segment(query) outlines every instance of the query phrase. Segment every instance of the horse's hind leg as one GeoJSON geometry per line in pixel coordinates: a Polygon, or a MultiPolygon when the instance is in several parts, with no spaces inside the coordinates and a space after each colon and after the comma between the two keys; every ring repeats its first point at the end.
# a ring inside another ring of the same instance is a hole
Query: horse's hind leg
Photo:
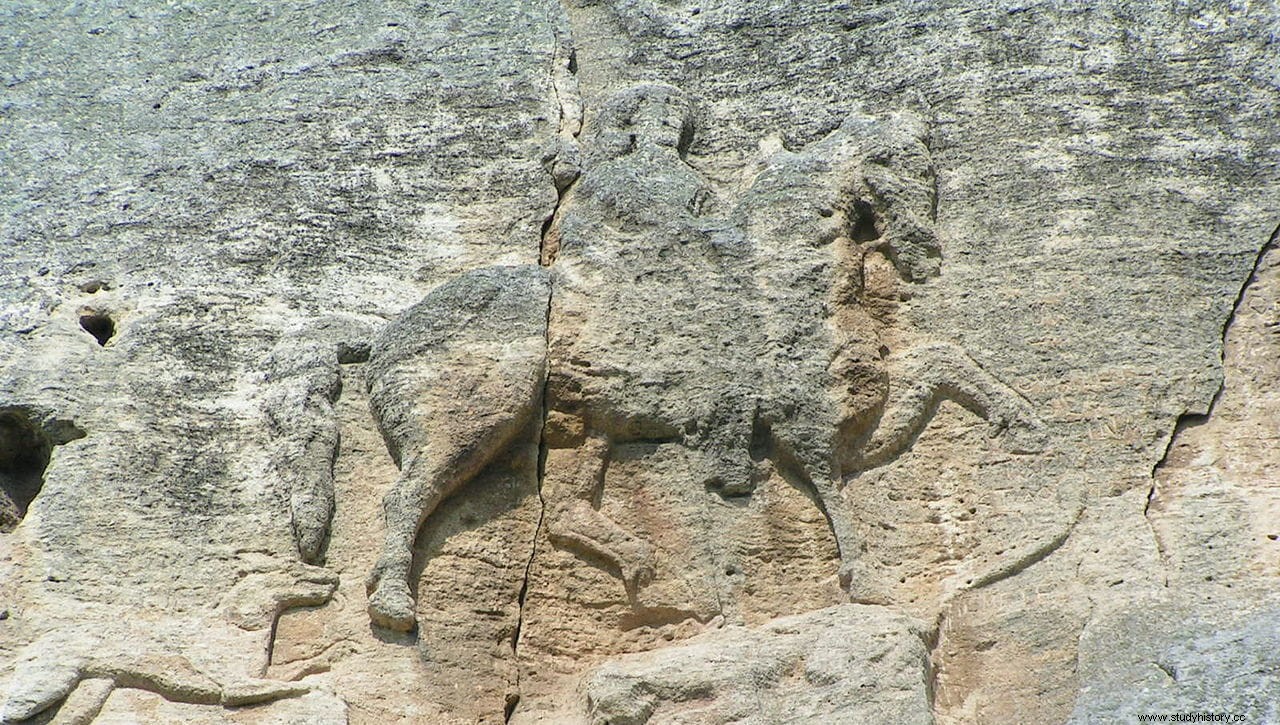
{"type": "Polygon", "coordinates": [[[367,582],[370,593],[369,612],[374,623],[398,631],[411,631],[415,625],[415,608],[409,584],[413,553],[412,545],[422,525],[444,499],[471,479],[509,445],[527,425],[530,416],[516,415],[499,424],[479,438],[458,441],[453,449],[443,456],[433,455],[434,451],[424,450],[411,453],[405,462],[398,480],[385,497],[383,504],[386,528],[382,553],[367,582]]]}
{"type": "Polygon", "coordinates": [[[406,459],[396,482],[384,498],[383,505],[386,529],[382,552],[366,583],[369,590],[369,613],[373,623],[398,631],[413,630],[416,621],[413,600],[408,583],[412,562],[412,543],[422,523],[449,491],[440,484],[419,472],[421,457],[416,452],[406,459]]]}
{"type": "Polygon", "coordinates": [[[481,401],[477,408],[486,409],[480,420],[458,425],[457,417],[467,415],[460,411],[448,411],[434,422],[437,431],[419,449],[402,452],[405,457],[399,478],[384,498],[385,538],[381,555],[367,582],[370,593],[369,613],[375,623],[393,630],[410,631],[415,627],[414,604],[409,585],[413,543],[421,526],[445,498],[474,477],[526,430],[535,409],[540,369],[536,375],[527,375],[527,390],[520,400],[481,401]]]}
{"type": "Polygon", "coordinates": [[[609,452],[608,440],[602,437],[586,438],[576,447],[548,448],[542,493],[546,502],[548,535],[555,543],[572,547],[603,558],[617,568],[628,589],[632,591],[648,583],[654,575],[654,553],[649,544],[626,530],[595,508],[593,504],[600,493],[609,452]]]}
{"type": "Polygon", "coordinates": [[[540,407],[546,368],[546,319],[550,288],[546,271],[536,267],[497,267],[476,270],[439,287],[386,327],[373,344],[366,373],[371,406],[390,450],[401,466],[400,476],[384,500],[386,535],[381,557],[367,582],[370,595],[369,611],[374,623],[405,632],[414,628],[414,605],[409,585],[413,541],[422,525],[444,498],[472,479],[528,429],[540,407]]]}

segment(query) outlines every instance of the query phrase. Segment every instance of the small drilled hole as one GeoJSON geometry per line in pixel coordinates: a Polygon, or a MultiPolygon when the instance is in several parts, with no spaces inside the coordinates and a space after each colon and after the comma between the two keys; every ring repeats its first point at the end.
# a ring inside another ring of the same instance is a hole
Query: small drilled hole
{"type": "Polygon", "coordinates": [[[115,325],[113,320],[108,316],[104,314],[85,314],[80,317],[80,324],[83,329],[93,335],[100,345],[104,345],[115,335],[115,325]]]}

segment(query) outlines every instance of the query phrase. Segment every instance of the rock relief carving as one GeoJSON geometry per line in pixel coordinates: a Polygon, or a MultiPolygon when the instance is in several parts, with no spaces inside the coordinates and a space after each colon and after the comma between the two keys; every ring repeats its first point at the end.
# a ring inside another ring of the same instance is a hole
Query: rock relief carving
{"type": "Polygon", "coordinates": [[[0,724],[19,723],[54,712],[55,722],[92,723],[115,688],[146,689],[174,702],[232,707],[266,702],[303,695],[315,689],[311,682],[269,679],[237,670],[235,664],[208,657],[223,645],[230,651],[243,641],[256,642],[265,662],[277,616],[288,608],[323,604],[329,600],[337,584],[337,576],[325,569],[296,562],[283,562],[264,554],[244,551],[239,554],[239,580],[218,603],[212,619],[152,610],[128,609],[80,602],[68,621],[54,626],[18,652],[4,701],[0,703],[0,724]]]}
{"type": "MultiPolygon", "coordinates": [[[[43,722],[89,723],[95,719],[115,688],[132,688],[152,692],[173,702],[232,707],[296,697],[313,691],[313,684],[298,678],[280,680],[263,677],[277,619],[284,610],[328,602],[337,585],[337,575],[327,569],[249,549],[211,552],[215,558],[229,558],[236,582],[208,608],[158,606],[155,601],[142,601],[128,607],[81,600],[70,602],[46,599],[53,616],[39,623],[33,640],[17,652],[0,706],[0,723],[43,722]],[[260,663],[225,655],[244,651],[261,656],[260,663]]],[[[333,507],[332,462],[338,439],[331,404],[339,393],[337,366],[368,354],[357,342],[370,334],[354,320],[334,318],[315,321],[283,338],[265,362],[264,411],[268,430],[272,435],[275,468],[289,485],[295,538],[304,560],[319,559],[333,507]],[[332,340],[356,340],[353,348],[332,340]]],[[[54,447],[86,437],[85,431],[41,406],[0,407],[0,525],[0,535],[17,525],[38,488],[54,447]]]]}
{"type": "Polygon", "coordinates": [[[342,390],[340,364],[367,361],[370,328],[357,319],[332,316],[311,321],[299,329],[287,332],[275,346],[264,363],[266,374],[263,413],[271,439],[273,467],[288,494],[292,529],[300,557],[304,562],[318,563],[321,559],[334,509],[333,467],[340,441],[339,429],[333,406],[342,390]]]}
{"type": "Polygon", "coordinates": [[[940,249],[933,223],[936,190],[924,124],[910,113],[878,118],[851,114],[839,128],[799,151],[776,150],[733,204],[716,204],[710,186],[685,158],[694,134],[692,107],[678,88],[648,83],[615,95],[584,131],[581,177],[566,191],[548,230],[542,266],[478,269],[442,285],[387,326],[371,343],[367,380],[373,412],[401,474],[383,502],[387,528],[380,558],[368,581],[372,621],[404,632],[416,626],[409,581],[414,537],[435,508],[516,441],[540,436],[546,457],[541,485],[545,523],[551,542],[609,562],[632,592],[653,580],[653,547],[603,514],[596,504],[612,446],[635,441],[679,443],[720,462],[706,488],[723,496],[748,495],[754,485],[752,454],[763,455],[809,486],[830,524],[840,553],[842,584],[859,600],[863,547],[839,498],[845,477],[885,464],[909,448],[944,398],[985,419],[1009,451],[1030,454],[1046,446],[1045,429],[1025,400],[953,345],[929,342],[890,354],[880,339],[888,318],[864,274],[869,254],[889,259],[900,278],[916,282],[938,273],[940,249]]]}

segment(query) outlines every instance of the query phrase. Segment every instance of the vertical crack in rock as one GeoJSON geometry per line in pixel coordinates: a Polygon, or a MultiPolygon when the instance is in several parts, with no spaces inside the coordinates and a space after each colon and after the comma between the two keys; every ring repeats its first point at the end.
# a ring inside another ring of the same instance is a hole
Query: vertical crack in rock
{"type": "Polygon", "coordinates": [[[1258,273],[1266,256],[1280,244],[1280,226],[1277,226],[1256,255],[1250,273],[1238,291],[1229,314],[1223,323],[1219,350],[1221,367],[1219,383],[1204,412],[1185,410],[1176,420],[1161,457],[1152,468],[1150,485],[1143,512],[1144,518],[1154,540],[1164,573],[1164,587],[1169,586],[1167,549],[1152,519],[1151,506],[1159,496],[1158,485],[1158,473],[1169,463],[1170,457],[1184,431],[1204,424],[1211,418],[1226,388],[1226,356],[1227,338],[1248,291],[1257,281],[1258,273]]]}
{"type": "MultiPolygon", "coordinates": [[[[557,200],[551,212],[544,220],[539,250],[539,263],[543,266],[551,266],[559,249],[559,216],[562,204],[569,190],[577,180],[580,171],[577,139],[582,127],[582,107],[576,87],[577,63],[576,53],[568,29],[558,22],[552,21],[551,25],[555,28],[555,46],[549,71],[551,88],[558,111],[558,125],[554,151],[545,162],[557,193],[557,200]]],[[[561,20],[568,25],[568,9],[560,5],[561,20]]]]}
{"type": "Polygon", "coordinates": [[[926,653],[926,657],[923,663],[925,669],[924,678],[929,709],[933,716],[935,722],[942,722],[939,710],[942,699],[939,695],[941,685],[943,632],[947,622],[947,614],[945,610],[939,612],[932,631],[922,633],[921,637],[926,653]]]}
{"type": "MultiPolygon", "coordinates": [[[[555,47],[550,70],[551,84],[559,114],[557,134],[557,147],[548,167],[557,195],[556,203],[544,222],[539,243],[539,264],[544,267],[553,264],[558,248],[558,223],[562,205],[569,190],[577,180],[578,170],[576,151],[577,138],[581,128],[581,105],[570,100],[577,95],[573,88],[576,84],[577,60],[571,42],[565,39],[561,30],[557,30],[554,39],[555,47]]],[[[542,490],[545,477],[548,452],[545,436],[545,428],[549,411],[548,392],[550,376],[551,315],[555,289],[552,283],[548,297],[546,312],[544,374],[540,405],[541,413],[538,430],[538,449],[536,489],[539,501],[539,513],[518,596],[518,614],[512,637],[512,650],[515,669],[515,690],[507,696],[504,706],[504,722],[510,722],[522,697],[520,658],[519,650],[531,573],[545,521],[546,505],[542,490]]],[[[560,5],[560,11],[567,24],[567,9],[560,5]]]]}
{"type": "Polygon", "coordinates": [[[260,669],[258,676],[265,677],[270,667],[272,666],[278,637],[278,630],[280,617],[283,612],[272,617],[266,639],[265,646],[266,654],[263,666],[260,669]]]}
{"type": "Polygon", "coordinates": [[[544,376],[540,402],[541,408],[538,431],[538,456],[536,466],[536,491],[539,502],[539,512],[518,596],[518,611],[516,623],[512,636],[512,651],[515,670],[515,690],[507,696],[504,706],[504,722],[510,722],[521,699],[520,641],[524,617],[524,611],[532,569],[545,520],[546,503],[542,492],[548,452],[545,435],[545,429],[549,409],[548,400],[548,391],[550,375],[550,339],[551,301],[555,292],[552,285],[547,305],[545,330],[547,349],[544,365],[544,376]]]}
{"type": "Polygon", "coordinates": [[[544,220],[539,249],[539,264],[544,267],[548,267],[552,265],[557,255],[559,248],[559,217],[561,205],[568,190],[573,184],[563,190],[558,191],[558,198],[552,213],[544,220]]]}

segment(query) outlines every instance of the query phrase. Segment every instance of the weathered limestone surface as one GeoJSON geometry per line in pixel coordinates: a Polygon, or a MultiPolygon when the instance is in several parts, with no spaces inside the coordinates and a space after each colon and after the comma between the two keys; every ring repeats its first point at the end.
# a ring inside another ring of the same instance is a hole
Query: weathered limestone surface
{"type": "Polygon", "coordinates": [[[1280,257],[1272,250],[1280,200],[1280,11],[1269,3],[989,2],[782,3],[606,0],[93,3],[20,0],[0,10],[0,723],[1126,722],[1145,712],[1229,711],[1267,722],[1275,668],[1277,405],[1280,257]]]}
{"type": "Polygon", "coordinates": [[[755,631],[732,627],[694,637],[682,645],[621,657],[591,674],[586,687],[592,722],[637,725],[649,722],[690,723],[879,722],[925,725],[934,722],[929,701],[927,627],[880,607],[847,604],[806,614],[780,618],[755,631]]]}
{"type": "Polygon", "coordinates": [[[1225,591],[1195,599],[1174,592],[1156,599],[1135,602],[1122,609],[1097,616],[1086,629],[1080,645],[1081,690],[1069,723],[1135,722],[1143,714],[1207,713],[1239,722],[1274,722],[1280,714],[1274,694],[1277,690],[1277,637],[1274,625],[1277,610],[1273,591],[1264,596],[1251,596],[1225,591]]]}
{"type": "MultiPolygon", "coordinates": [[[[395,3],[264,5],[253,3],[129,4],[20,2],[3,8],[3,271],[0,404],[38,423],[54,446],[42,487],[22,522],[0,542],[0,628],[6,722],[56,704],[78,682],[112,681],[94,700],[106,721],[184,722],[198,719],[166,702],[202,703],[205,721],[288,718],[294,700],[253,712],[228,710],[240,683],[259,683],[268,671],[280,611],[327,602],[340,579],[364,575],[302,566],[300,558],[323,562],[324,487],[343,426],[332,419],[340,361],[361,358],[351,330],[376,328],[460,270],[491,262],[536,262],[542,222],[557,201],[542,160],[556,144],[559,108],[548,71],[557,55],[558,5],[467,2],[418,10],[395,3]],[[107,318],[114,329],[103,346],[81,326],[82,315],[107,318]],[[126,688],[149,690],[164,698],[137,699],[126,688]]],[[[269,678],[260,700],[334,689],[298,668],[269,678]]]]}
{"type": "Polygon", "coordinates": [[[1224,340],[1224,380],[1207,415],[1187,416],[1178,424],[1166,455],[1156,470],[1147,511],[1167,576],[1168,588],[1150,598],[1115,604],[1084,629],[1080,653],[1081,690],[1071,717],[1073,722],[1106,722],[1156,712],[1226,712],[1244,721],[1270,722],[1280,717],[1276,702],[1278,659],[1274,622],[1277,615],[1274,582],[1277,562],[1271,546],[1277,539],[1275,508],[1277,399],[1273,383],[1280,368],[1275,337],[1280,305],[1280,259],[1274,236],[1262,253],[1236,308],[1224,340]]]}

